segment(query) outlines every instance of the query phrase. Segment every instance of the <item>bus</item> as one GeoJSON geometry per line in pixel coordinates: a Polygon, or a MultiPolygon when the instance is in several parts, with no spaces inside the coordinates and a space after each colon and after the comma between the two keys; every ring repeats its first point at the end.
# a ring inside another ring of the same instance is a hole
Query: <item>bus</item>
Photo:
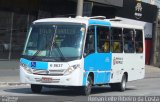
{"type": "Polygon", "coordinates": [[[144,33],[144,27],[135,25],[127,24],[122,24],[121,20],[115,19],[106,19],[102,16],[98,16],[94,17],[56,18],[47,18],[34,21],[30,27],[27,36],[26,41],[22,55],[20,59],[20,79],[22,83],[26,83],[31,85],[32,92],[36,93],[40,93],[43,87],[76,87],[80,88],[84,95],[90,95],[93,86],[108,85],[114,90],[121,91],[125,91],[127,82],[144,78],[145,74],[145,56],[144,33]]]}

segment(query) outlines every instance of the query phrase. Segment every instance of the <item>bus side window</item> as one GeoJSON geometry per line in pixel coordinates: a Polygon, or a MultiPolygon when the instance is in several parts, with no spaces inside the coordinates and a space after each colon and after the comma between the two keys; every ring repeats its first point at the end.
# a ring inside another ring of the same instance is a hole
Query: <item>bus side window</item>
{"type": "Polygon", "coordinates": [[[122,28],[112,28],[111,31],[111,49],[113,53],[119,53],[123,52],[123,47],[122,34],[122,28]]]}
{"type": "Polygon", "coordinates": [[[95,33],[94,26],[89,26],[87,33],[86,41],[85,45],[85,49],[84,50],[85,56],[91,53],[94,53],[95,51],[95,33]]]}
{"type": "Polygon", "coordinates": [[[134,34],[134,30],[132,29],[125,29],[123,30],[124,38],[124,52],[127,53],[134,53],[135,51],[135,47],[134,44],[135,46],[134,42],[135,43],[134,39],[135,41],[134,34]]]}
{"type": "Polygon", "coordinates": [[[103,26],[97,26],[97,48],[98,52],[102,53],[106,53],[110,51],[110,38],[109,27],[103,26]]]}
{"type": "Polygon", "coordinates": [[[142,30],[135,30],[135,41],[136,53],[142,53],[143,51],[143,35],[142,30]]]}

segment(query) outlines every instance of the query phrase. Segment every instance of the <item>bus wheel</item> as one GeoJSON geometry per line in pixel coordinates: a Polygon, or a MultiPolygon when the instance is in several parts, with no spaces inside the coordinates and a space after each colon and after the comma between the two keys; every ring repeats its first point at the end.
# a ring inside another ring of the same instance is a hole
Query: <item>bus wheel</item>
{"type": "Polygon", "coordinates": [[[86,86],[83,87],[84,95],[87,96],[91,94],[92,84],[92,80],[91,76],[88,76],[87,81],[87,82],[86,86]]]}
{"type": "Polygon", "coordinates": [[[118,83],[118,87],[119,91],[123,91],[121,92],[125,91],[126,87],[126,85],[127,79],[125,73],[122,77],[122,79],[120,83],[118,83]]]}
{"type": "Polygon", "coordinates": [[[127,82],[126,78],[127,80],[125,73],[122,77],[122,79],[120,83],[112,83],[108,85],[110,85],[112,90],[117,91],[121,91],[121,92],[125,91],[126,87],[126,82],[127,82]]]}
{"type": "Polygon", "coordinates": [[[33,93],[40,93],[42,89],[42,85],[39,85],[31,84],[31,89],[33,93]]]}

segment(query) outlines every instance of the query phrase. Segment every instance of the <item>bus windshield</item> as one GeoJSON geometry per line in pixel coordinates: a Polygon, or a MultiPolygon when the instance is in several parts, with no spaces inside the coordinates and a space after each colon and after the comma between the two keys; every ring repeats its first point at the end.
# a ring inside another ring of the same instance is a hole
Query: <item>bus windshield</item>
{"type": "Polygon", "coordinates": [[[82,49],[84,36],[85,30],[85,26],[84,24],[70,23],[49,23],[51,24],[45,23],[36,23],[38,24],[33,24],[30,29],[26,43],[24,50],[23,55],[28,56],[34,57],[38,57],[57,58],[62,58],[62,57],[66,59],[69,58],[80,58],[82,55],[82,49]]]}

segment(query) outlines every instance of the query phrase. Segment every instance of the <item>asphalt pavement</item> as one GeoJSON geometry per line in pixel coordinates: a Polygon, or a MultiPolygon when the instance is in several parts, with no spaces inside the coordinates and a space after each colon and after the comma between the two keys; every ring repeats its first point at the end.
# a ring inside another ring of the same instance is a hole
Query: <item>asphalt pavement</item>
{"type": "MultiPolygon", "coordinates": [[[[20,83],[19,76],[19,61],[0,61],[0,86],[5,85],[22,85],[24,84],[20,83]]],[[[145,67],[146,75],[145,73],[145,78],[153,78],[158,76],[156,75],[160,75],[160,68],[155,67],[148,65],[146,65],[145,67]]]]}
{"type": "Polygon", "coordinates": [[[11,61],[0,61],[0,86],[5,85],[20,85],[21,84],[19,78],[19,61],[17,60],[13,60],[11,61]]]}

